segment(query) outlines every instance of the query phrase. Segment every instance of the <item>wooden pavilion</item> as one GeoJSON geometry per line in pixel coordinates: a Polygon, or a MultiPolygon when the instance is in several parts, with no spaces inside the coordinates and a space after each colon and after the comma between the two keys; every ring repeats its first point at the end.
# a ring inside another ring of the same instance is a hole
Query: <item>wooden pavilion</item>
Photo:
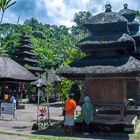
{"type": "Polygon", "coordinates": [[[69,66],[63,68],[58,71],[59,75],[75,80],[86,80],[86,95],[88,95],[96,107],[102,107],[119,108],[121,117],[120,120],[124,120],[124,111],[126,106],[128,102],[127,97],[127,80],[134,80],[140,76],[140,61],[133,56],[136,50],[135,40],[129,35],[130,33],[128,29],[128,20],[116,12],[112,12],[110,3],[105,6],[106,10],[104,12],[92,17],[88,22],[83,25],[91,32],[91,36],[84,39],[77,43],[77,46],[83,51],[87,53],[87,56],[74,62],[69,64],[69,66]]]}
{"type": "Polygon", "coordinates": [[[17,94],[18,91],[19,83],[24,82],[31,82],[37,80],[37,78],[30,72],[25,68],[10,58],[9,57],[1,56],[0,57],[0,83],[2,86],[1,99],[3,99],[5,93],[8,94],[10,93],[17,94]]]}

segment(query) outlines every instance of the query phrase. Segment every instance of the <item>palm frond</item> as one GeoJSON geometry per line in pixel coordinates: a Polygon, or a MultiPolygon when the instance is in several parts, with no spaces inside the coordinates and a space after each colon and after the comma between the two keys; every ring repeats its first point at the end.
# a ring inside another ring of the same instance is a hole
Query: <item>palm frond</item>
{"type": "Polygon", "coordinates": [[[16,1],[6,6],[5,9],[6,9],[15,4],[16,2],[16,1]]]}
{"type": "Polygon", "coordinates": [[[2,0],[3,5],[5,6],[7,1],[8,0],[2,0]]]}

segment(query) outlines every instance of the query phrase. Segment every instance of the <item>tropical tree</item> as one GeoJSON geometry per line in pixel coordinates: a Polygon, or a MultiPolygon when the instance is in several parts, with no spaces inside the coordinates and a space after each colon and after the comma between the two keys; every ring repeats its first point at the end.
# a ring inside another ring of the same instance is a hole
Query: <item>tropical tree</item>
{"type": "Polygon", "coordinates": [[[74,15],[73,21],[74,21],[76,25],[74,26],[72,26],[71,30],[73,34],[79,34],[79,32],[82,32],[87,33],[87,29],[84,27],[84,23],[86,22],[91,18],[92,14],[89,12],[83,11],[81,11],[77,13],[74,15]]]}
{"type": "Polygon", "coordinates": [[[16,50],[19,45],[18,44],[21,34],[25,33],[29,35],[33,34],[32,33],[32,30],[30,26],[26,25],[14,24],[8,23],[4,23],[0,25],[0,36],[1,34],[0,38],[1,48],[6,49],[5,51],[10,57],[14,57],[14,54],[16,50]]]}
{"type": "Polygon", "coordinates": [[[12,0],[0,0],[0,11],[2,11],[2,17],[1,15],[0,25],[2,23],[5,11],[10,7],[16,3],[16,1],[12,2],[12,0]]]}
{"type": "MultiPolygon", "coordinates": [[[[8,51],[6,47],[7,46],[2,46],[2,44],[0,42],[0,56],[4,55],[7,56],[8,56],[7,51],[8,51]]],[[[0,41],[1,42],[1,38],[0,41]]]]}

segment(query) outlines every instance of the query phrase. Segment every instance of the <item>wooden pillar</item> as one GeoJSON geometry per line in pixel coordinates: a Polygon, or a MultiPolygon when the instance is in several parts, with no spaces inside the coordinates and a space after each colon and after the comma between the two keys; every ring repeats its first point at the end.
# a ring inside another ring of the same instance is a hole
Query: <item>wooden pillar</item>
{"type": "Polygon", "coordinates": [[[83,96],[89,96],[89,92],[88,94],[89,90],[88,92],[89,84],[89,80],[88,79],[84,81],[86,82],[83,84],[85,84],[85,88],[84,91],[83,96]]]}
{"type": "MultiPolygon", "coordinates": [[[[124,119],[125,105],[125,103],[123,107],[122,105],[120,108],[120,120],[123,121],[124,119]]],[[[126,81],[124,79],[123,84],[123,99],[126,99],[126,81]]]]}
{"type": "Polygon", "coordinates": [[[135,88],[137,88],[136,91],[135,104],[135,106],[136,110],[139,104],[140,98],[140,81],[137,81],[138,83],[137,87],[135,88]]]}
{"type": "Polygon", "coordinates": [[[123,106],[121,106],[120,115],[120,121],[124,121],[124,115],[125,107],[123,106]]]}

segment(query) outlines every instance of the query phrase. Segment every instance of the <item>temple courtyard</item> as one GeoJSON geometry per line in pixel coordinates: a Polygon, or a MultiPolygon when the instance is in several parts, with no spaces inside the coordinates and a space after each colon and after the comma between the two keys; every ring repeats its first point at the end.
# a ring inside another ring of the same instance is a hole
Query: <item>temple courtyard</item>
{"type": "MultiPolygon", "coordinates": [[[[51,103],[50,106],[50,110],[51,126],[50,128],[46,128],[39,130],[32,130],[32,127],[35,122],[36,124],[37,116],[37,108],[36,104],[23,104],[25,105],[25,109],[17,109],[16,114],[16,119],[13,119],[11,115],[2,115],[1,119],[0,120],[0,140],[10,140],[8,139],[15,140],[19,140],[38,139],[49,139],[46,137],[52,137],[53,139],[58,138],[60,138],[59,139],[68,137],[68,139],[73,139],[72,137],[64,135],[64,131],[62,125],[63,118],[62,113],[62,104],[61,102],[57,102],[55,103],[51,103]]],[[[90,140],[119,140],[136,140],[140,139],[134,135],[130,135],[126,133],[121,133],[101,132],[93,132],[92,134],[88,135],[81,133],[83,132],[77,131],[76,130],[74,137],[83,140],[85,139],[90,140]]],[[[79,114],[80,112],[80,107],[77,107],[77,110],[79,114]]],[[[139,125],[136,127],[140,127],[139,125]]],[[[136,133],[138,133],[137,131],[136,129],[136,133]]]]}

